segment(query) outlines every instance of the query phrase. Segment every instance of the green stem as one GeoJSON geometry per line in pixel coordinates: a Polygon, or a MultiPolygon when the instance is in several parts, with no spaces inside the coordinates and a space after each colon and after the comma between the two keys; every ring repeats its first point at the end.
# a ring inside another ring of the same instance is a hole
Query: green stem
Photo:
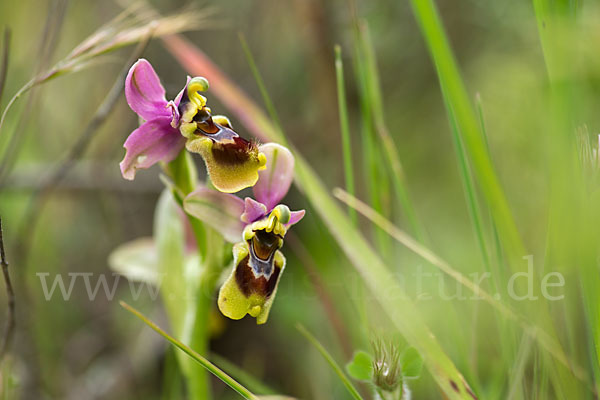
{"type": "MultiPolygon", "coordinates": [[[[347,105],[346,100],[344,72],[340,45],[336,45],[334,49],[335,55],[335,64],[337,88],[338,100],[338,107],[342,140],[343,157],[345,177],[346,191],[354,196],[355,191],[354,184],[354,177],[351,144],[347,105]]],[[[349,207],[348,211],[350,218],[356,227],[358,224],[357,215],[355,210],[349,207]]]]}
{"type": "MultiPolygon", "coordinates": [[[[198,248],[202,265],[202,272],[196,292],[195,315],[191,335],[190,345],[201,353],[205,354],[209,352],[209,328],[210,314],[214,301],[214,294],[218,278],[224,264],[224,254],[222,250],[224,246],[224,242],[221,236],[215,231],[205,226],[200,220],[188,215],[188,219],[191,225],[198,248]]],[[[173,192],[180,206],[185,196],[194,190],[197,180],[196,169],[188,152],[182,151],[178,157],[166,166],[165,170],[169,175],[174,185],[173,192]]],[[[209,378],[204,369],[193,363],[187,377],[187,381],[192,398],[196,400],[203,400],[210,399],[210,383],[209,378]]]]}
{"type": "Polygon", "coordinates": [[[355,400],[362,400],[361,396],[355,387],[354,387],[349,379],[338,365],[333,358],[320,342],[302,325],[298,324],[296,327],[298,330],[320,353],[323,356],[330,366],[338,376],[348,391],[355,400]]]}

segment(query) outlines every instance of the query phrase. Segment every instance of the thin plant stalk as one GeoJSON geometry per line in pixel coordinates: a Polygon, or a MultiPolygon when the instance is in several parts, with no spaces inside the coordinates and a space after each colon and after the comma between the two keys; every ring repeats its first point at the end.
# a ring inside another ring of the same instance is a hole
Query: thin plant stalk
{"type": "MultiPolygon", "coordinates": [[[[196,290],[196,300],[190,337],[192,346],[205,353],[209,351],[209,334],[208,329],[210,314],[213,304],[213,295],[221,272],[225,263],[223,250],[224,242],[219,233],[203,224],[193,216],[187,215],[188,220],[192,229],[201,256],[202,271],[196,290]]],[[[177,158],[165,166],[165,170],[173,180],[174,184],[171,188],[176,201],[181,205],[184,197],[194,189],[197,178],[190,154],[186,151],[182,151],[177,158]]],[[[193,372],[187,381],[194,396],[197,400],[210,398],[210,383],[202,370],[193,372]]]]}
{"type": "Polygon", "coordinates": [[[275,128],[279,131],[279,135],[284,145],[287,145],[285,137],[283,134],[283,127],[281,123],[277,112],[273,102],[268,94],[266,87],[248,44],[244,36],[240,31],[239,35],[239,39],[255,81],[259,89],[262,98],[268,113],[274,124],[275,128]]]}
{"type": "Polygon", "coordinates": [[[16,323],[15,316],[15,295],[10,276],[9,269],[9,265],[6,256],[2,225],[2,221],[0,218],[0,266],[2,269],[2,273],[5,284],[7,295],[7,318],[2,339],[0,342],[0,366],[9,347],[13,337],[16,323]]]}
{"type": "Polygon", "coordinates": [[[362,400],[362,398],[358,391],[353,385],[349,379],[343,371],[338,365],[333,358],[320,342],[303,326],[299,323],[296,327],[301,334],[315,347],[327,362],[342,382],[348,391],[355,400],[362,400]]]}
{"type": "Polygon", "coordinates": [[[400,203],[402,210],[408,221],[409,225],[419,241],[424,242],[426,238],[425,230],[418,218],[412,201],[409,194],[408,186],[406,176],[398,153],[396,144],[391,135],[385,121],[383,101],[375,51],[371,40],[366,22],[357,21],[358,31],[358,39],[365,65],[365,81],[368,97],[368,103],[372,111],[372,115],[374,126],[379,138],[380,142],[379,148],[383,151],[386,160],[392,171],[392,181],[396,197],[400,203]]]}
{"type": "MultiPolygon", "coordinates": [[[[338,103],[338,107],[342,144],[345,179],[346,191],[351,194],[355,194],[354,177],[354,171],[352,159],[352,148],[351,143],[345,87],[344,70],[342,56],[342,51],[340,46],[336,45],[334,49],[338,103]]],[[[349,207],[348,212],[351,220],[353,221],[354,225],[358,225],[357,215],[355,210],[349,207]]]]}
{"type": "MultiPolygon", "coordinates": [[[[357,18],[353,18],[354,24],[354,57],[355,73],[359,91],[359,102],[361,121],[361,137],[363,162],[363,178],[365,182],[370,202],[375,209],[384,214],[385,193],[388,192],[388,186],[387,175],[378,161],[382,158],[379,153],[380,149],[375,139],[375,131],[373,113],[373,108],[371,104],[369,79],[365,53],[360,34],[359,22],[357,18]]],[[[383,231],[373,227],[373,233],[381,254],[387,254],[390,248],[388,239],[383,231]]]]}
{"type": "Polygon", "coordinates": [[[4,29],[4,34],[2,46],[3,46],[2,53],[2,58],[0,62],[0,103],[3,95],[7,75],[9,62],[10,48],[11,31],[8,27],[4,29]]]}
{"type": "Polygon", "coordinates": [[[275,395],[279,393],[277,391],[261,381],[250,373],[236,365],[227,359],[215,353],[211,353],[210,358],[217,363],[238,381],[246,386],[250,391],[265,395],[275,395]]]}
{"type": "Polygon", "coordinates": [[[482,260],[486,271],[490,272],[490,263],[483,227],[481,208],[478,201],[474,183],[469,164],[460,135],[459,129],[457,125],[454,113],[449,103],[445,92],[442,90],[444,101],[447,111],[451,129],[453,142],[459,166],[460,174],[464,189],[467,206],[481,255],[482,260]]]}
{"type": "Polygon", "coordinates": [[[120,305],[125,309],[137,317],[156,332],[203,367],[230,387],[247,400],[259,400],[259,398],[219,368],[204,357],[183,343],[171,336],[133,307],[122,301],[120,301],[120,305]]]}
{"type": "Polygon", "coordinates": [[[512,372],[509,381],[510,386],[507,399],[524,398],[523,391],[523,380],[526,369],[526,365],[530,356],[532,348],[532,341],[530,335],[524,334],[522,337],[518,352],[515,358],[514,364],[511,369],[512,372]],[[520,396],[516,396],[518,392],[520,396]]]}
{"type": "Polygon", "coordinates": [[[454,113],[467,153],[472,161],[472,166],[489,207],[492,211],[502,240],[511,259],[517,259],[527,253],[523,244],[510,208],[491,161],[472,106],[451,49],[435,4],[433,0],[411,0],[414,13],[428,47],[436,68],[440,84],[447,96],[448,102],[454,113]]]}

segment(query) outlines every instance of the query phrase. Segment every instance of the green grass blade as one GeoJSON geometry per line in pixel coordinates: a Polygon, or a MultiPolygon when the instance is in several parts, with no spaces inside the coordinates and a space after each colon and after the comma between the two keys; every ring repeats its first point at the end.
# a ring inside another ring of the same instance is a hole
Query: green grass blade
{"type": "Polygon", "coordinates": [[[486,271],[490,271],[490,265],[488,252],[483,229],[481,210],[477,196],[475,185],[471,172],[468,161],[460,135],[459,129],[457,125],[454,113],[449,103],[446,93],[442,90],[444,101],[447,111],[451,129],[453,142],[458,161],[461,179],[466,198],[467,206],[482,258],[486,271]]]}
{"type": "Polygon", "coordinates": [[[354,208],[361,214],[388,233],[392,237],[452,278],[482,298],[496,309],[506,318],[518,322],[528,334],[535,336],[541,346],[547,350],[555,359],[568,368],[581,380],[585,381],[586,379],[583,369],[567,357],[558,341],[541,329],[533,325],[524,317],[516,313],[470,280],[444,260],[412,238],[363,202],[349,195],[339,188],[334,190],[337,198],[354,208]]]}
{"type": "Polygon", "coordinates": [[[250,400],[258,400],[260,399],[247,389],[205,358],[180,341],[172,337],[142,314],[137,310],[126,303],[120,300],[120,305],[125,309],[140,319],[164,338],[189,356],[222,381],[229,386],[244,398],[250,400]]]}
{"type": "Polygon", "coordinates": [[[181,398],[183,386],[182,374],[179,368],[177,358],[175,352],[178,351],[173,348],[169,348],[165,355],[165,359],[163,368],[161,385],[161,393],[160,400],[168,400],[181,398]]]}
{"type": "Polygon", "coordinates": [[[523,390],[523,380],[526,369],[526,365],[529,359],[532,348],[531,337],[532,336],[524,334],[522,338],[517,355],[515,359],[514,364],[511,369],[512,373],[509,379],[509,390],[507,399],[524,398],[522,394],[517,397],[517,393],[521,393],[523,390]]]}
{"type": "Polygon", "coordinates": [[[211,359],[217,363],[225,370],[237,380],[253,392],[263,395],[277,395],[279,392],[270,387],[246,371],[225,358],[215,353],[211,353],[211,359]]]}
{"type": "Polygon", "coordinates": [[[363,202],[340,189],[336,188],[334,191],[334,196],[344,203],[353,208],[387,233],[397,241],[418,255],[467,288],[475,294],[480,296],[505,316],[511,319],[517,319],[517,316],[507,307],[488,293],[477,284],[474,283],[460,272],[427,248],[411,237],[373,209],[363,202]]]}
{"type": "MultiPolygon", "coordinates": [[[[362,172],[370,203],[379,213],[389,214],[389,210],[384,211],[385,197],[389,190],[389,185],[387,173],[379,162],[382,158],[380,153],[381,149],[375,138],[375,127],[371,100],[369,80],[369,73],[364,53],[364,47],[361,40],[359,24],[355,18],[354,41],[354,66],[359,95],[359,105],[361,128],[361,136],[362,172]]],[[[373,233],[380,252],[384,254],[389,250],[388,237],[380,230],[374,228],[373,233]]]]}
{"type": "Polygon", "coordinates": [[[342,382],[354,399],[358,400],[362,400],[361,396],[357,390],[343,371],[337,364],[333,358],[320,342],[302,325],[298,324],[297,327],[298,331],[316,348],[338,376],[342,382]]]}
{"type": "Polygon", "coordinates": [[[452,52],[436,7],[433,0],[411,0],[415,16],[420,26],[436,68],[440,84],[447,96],[449,105],[454,112],[463,141],[484,196],[492,212],[506,250],[514,260],[526,253],[508,203],[486,148],[485,142],[478,125],[476,116],[452,52]]]}
{"type": "Polygon", "coordinates": [[[276,128],[279,132],[280,139],[284,140],[285,136],[283,134],[283,128],[278,116],[276,109],[269,95],[259,70],[258,69],[251,51],[243,34],[239,32],[239,39],[241,44],[251,71],[256,82],[266,107],[268,113],[276,128]]]}
{"type": "MultiPolygon", "coordinates": [[[[341,47],[337,44],[334,49],[338,104],[338,108],[341,134],[344,165],[346,192],[355,194],[354,179],[354,175],[352,157],[351,142],[346,98],[344,72],[341,47]]],[[[349,207],[349,216],[356,227],[358,223],[356,211],[349,207]]]]}
{"type": "Polygon", "coordinates": [[[396,196],[412,230],[420,241],[425,241],[425,230],[418,219],[409,193],[407,181],[397,149],[396,145],[390,133],[385,120],[383,102],[375,52],[366,22],[362,21],[356,21],[358,46],[360,50],[360,57],[364,60],[363,75],[365,82],[367,97],[367,102],[370,109],[375,129],[380,141],[378,149],[385,154],[385,159],[392,172],[392,182],[396,196]]]}

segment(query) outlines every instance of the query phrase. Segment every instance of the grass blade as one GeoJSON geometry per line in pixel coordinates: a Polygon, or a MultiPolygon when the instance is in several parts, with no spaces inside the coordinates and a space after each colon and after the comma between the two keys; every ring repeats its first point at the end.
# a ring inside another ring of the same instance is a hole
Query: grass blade
{"type": "Polygon", "coordinates": [[[5,28],[3,40],[2,45],[2,57],[0,67],[0,101],[1,101],[6,81],[8,69],[10,50],[10,46],[11,32],[9,28],[5,28]]]}
{"type": "Polygon", "coordinates": [[[378,151],[383,151],[387,163],[391,168],[393,189],[412,230],[418,239],[423,242],[426,237],[425,230],[418,219],[409,193],[407,181],[397,149],[396,145],[385,122],[383,102],[375,52],[369,33],[366,22],[358,20],[355,15],[355,34],[357,42],[357,52],[362,64],[362,77],[365,86],[367,106],[370,110],[373,124],[380,141],[377,147],[378,151]]]}
{"type": "Polygon", "coordinates": [[[530,335],[523,335],[513,367],[511,368],[512,372],[509,380],[510,384],[509,392],[507,397],[508,399],[523,398],[522,394],[517,397],[517,393],[523,391],[523,380],[527,362],[528,362],[532,348],[531,339],[530,335]]]}
{"type": "Polygon", "coordinates": [[[467,278],[445,261],[398,228],[366,204],[338,188],[334,191],[336,197],[356,210],[384,230],[395,239],[470,290],[476,295],[480,296],[507,318],[519,322],[527,334],[534,336],[548,352],[567,368],[572,369],[573,373],[581,380],[586,380],[583,369],[569,360],[556,340],[545,332],[534,326],[522,316],[517,314],[467,278]]]}
{"type": "Polygon", "coordinates": [[[501,237],[505,244],[505,248],[510,256],[515,259],[526,253],[508,203],[486,148],[485,141],[478,125],[477,119],[452,52],[435,4],[433,0],[411,0],[415,16],[420,26],[423,36],[427,43],[430,53],[435,65],[442,90],[447,95],[449,105],[453,111],[466,149],[486,200],[492,212],[501,237]]]}
{"type": "MultiPolygon", "coordinates": [[[[345,88],[344,72],[341,47],[337,44],[334,49],[336,77],[338,101],[338,108],[340,123],[345,177],[346,191],[351,194],[355,194],[354,181],[354,177],[352,157],[351,144],[345,88]]],[[[349,207],[349,215],[355,226],[358,224],[356,210],[349,207]]]]}
{"type": "Polygon", "coordinates": [[[276,128],[279,132],[281,137],[284,138],[283,129],[274,105],[269,95],[261,75],[257,67],[247,42],[243,34],[239,32],[239,38],[248,63],[258,87],[266,107],[268,113],[276,128]]]}
{"type": "Polygon", "coordinates": [[[257,396],[256,396],[247,389],[205,358],[180,341],[172,337],[142,314],[137,310],[126,303],[120,300],[120,305],[125,309],[140,319],[164,338],[189,356],[238,393],[244,398],[250,400],[259,400],[257,396]]]}
{"type": "Polygon", "coordinates": [[[337,364],[333,358],[327,351],[321,343],[302,325],[298,324],[296,328],[297,328],[300,333],[318,350],[341,380],[344,385],[350,393],[354,399],[358,400],[362,400],[362,398],[357,390],[343,371],[337,364]]]}
{"type": "Polygon", "coordinates": [[[453,111],[450,105],[447,96],[443,90],[444,103],[446,107],[450,123],[452,133],[452,137],[464,190],[469,213],[472,222],[484,265],[487,271],[490,271],[490,265],[488,252],[483,231],[483,226],[480,208],[474,183],[467,157],[453,111]]]}
{"type": "MultiPolygon", "coordinates": [[[[374,86],[369,83],[374,79],[366,61],[365,51],[360,31],[358,18],[354,18],[354,60],[356,79],[359,91],[359,102],[361,121],[361,148],[363,167],[363,177],[368,194],[370,203],[379,213],[390,215],[390,209],[384,210],[384,203],[391,203],[385,199],[389,196],[389,188],[388,175],[379,161],[382,157],[380,147],[375,139],[375,132],[374,107],[372,90],[374,86]]],[[[389,250],[390,243],[385,233],[374,227],[375,240],[381,253],[386,254],[389,250]]]]}
{"type": "Polygon", "coordinates": [[[279,393],[246,371],[225,358],[215,353],[211,353],[211,358],[220,365],[233,376],[238,381],[254,392],[259,393],[262,395],[276,395],[279,393]]]}

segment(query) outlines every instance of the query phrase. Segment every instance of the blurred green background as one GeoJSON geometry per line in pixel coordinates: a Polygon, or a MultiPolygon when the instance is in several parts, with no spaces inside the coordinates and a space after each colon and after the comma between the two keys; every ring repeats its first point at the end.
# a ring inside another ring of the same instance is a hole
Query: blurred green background
{"type": "MultiPolygon", "coordinates": [[[[49,273],[48,282],[57,274],[92,273],[92,284],[102,274],[115,281],[106,259],[113,249],[129,240],[152,235],[153,211],[162,188],[157,167],[139,173],[134,182],[123,181],[118,168],[125,138],[138,124],[122,95],[114,109],[95,131],[89,145],[59,183],[51,188],[34,219],[27,219],[32,196],[46,186],[52,171],[64,162],[133,51],[133,45],[104,55],[95,65],[40,85],[17,101],[0,133],[0,205],[7,255],[16,291],[17,325],[9,369],[3,370],[5,396],[28,399],[158,399],[165,398],[165,386],[179,381],[166,377],[172,352],[162,340],[119,307],[117,299],[129,301],[163,326],[168,326],[161,304],[146,293],[134,301],[126,279],[119,280],[113,301],[102,292],[91,302],[81,281],[74,285],[71,300],[45,299],[38,273],[49,273]]],[[[555,155],[564,148],[555,140],[547,70],[532,2],[457,0],[437,3],[470,96],[480,96],[493,161],[526,246],[539,272],[561,271],[565,277],[564,300],[538,306],[550,309],[560,342],[592,381],[591,330],[580,292],[582,266],[566,256],[553,264],[548,245],[549,214],[555,155]]],[[[382,201],[379,211],[410,232],[391,190],[389,166],[381,156],[375,182],[367,169],[354,55],[353,16],[347,0],[223,1],[194,4],[201,13],[209,12],[198,30],[184,34],[260,105],[261,96],[239,41],[239,32],[245,36],[288,137],[329,188],[345,187],[333,50],[335,44],[342,46],[357,197],[370,202],[369,186],[376,187],[382,201]]],[[[357,349],[368,349],[374,336],[394,340],[401,349],[407,346],[361,283],[361,279],[305,197],[294,187],[285,202],[293,209],[307,208],[307,216],[294,230],[284,249],[288,262],[268,324],[258,327],[254,320],[230,321],[216,313],[211,349],[283,394],[305,399],[344,399],[349,395],[316,350],[295,329],[296,322],[305,325],[343,365],[357,349]]],[[[466,275],[484,271],[468,211],[447,116],[436,72],[408,1],[393,0],[357,1],[356,12],[368,25],[377,61],[386,122],[400,156],[417,216],[428,233],[427,246],[466,275]]],[[[498,317],[484,301],[440,298],[440,281],[446,294],[471,293],[450,279],[437,278],[438,270],[361,219],[360,228],[418,306],[420,313],[456,366],[483,399],[524,398],[592,398],[592,386],[545,365],[555,363],[549,354],[522,338],[519,328],[499,329],[498,317]],[[435,274],[417,288],[417,270],[435,274]],[[562,394],[551,380],[561,379],[562,394]],[[517,383],[511,380],[520,366],[517,383]]],[[[40,70],[65,57],[80,42],[122,11],[124,5],[113,1],[20,0],[0,2],[0,26],[12,29],[9,69],[1,105],[40,70]]],[[[600,127],[600,16],[597,4],[590,2],[578,10],[576,30],[569,33],[577,58],[562,61],[573,66],[572,133],[584,129],[592,143],[600,127]]],[[[171,99],[181,89],[187,74],[157,39],[153,39],[142,55],[154,65],[171,99]]],[[[445,398],[427,372],[411,384],[414,399],[445,398]]],[[[151,2],[162,14],[175,12],[190,3],[176,0],[151,2]]],[[[215,399],[234,399],[237,395],[215,379],[215,399]]],[[[228,110],[208,92],[212,112],[229,115],[228,110]]],[[[251,136],[232,115],[232,122],[243,136],[251,136]]],[[[577,237],[572,236],[568,246],[576,253],[577,237]]],[[[484,210],[486,227],[490,228],[489,211],[484,210]]],[[[514,268],[526,270],[525,259],[514,268]]],[[[590,232],[599,229],[590,218],[590,232]]],[[[1,290],[0,304],[7,302],[1,290]]],[[[198,156],[199,171],[205,171],[198,156]]],[[[0,322],[6,315],[2,305],[0,322]]]]}

